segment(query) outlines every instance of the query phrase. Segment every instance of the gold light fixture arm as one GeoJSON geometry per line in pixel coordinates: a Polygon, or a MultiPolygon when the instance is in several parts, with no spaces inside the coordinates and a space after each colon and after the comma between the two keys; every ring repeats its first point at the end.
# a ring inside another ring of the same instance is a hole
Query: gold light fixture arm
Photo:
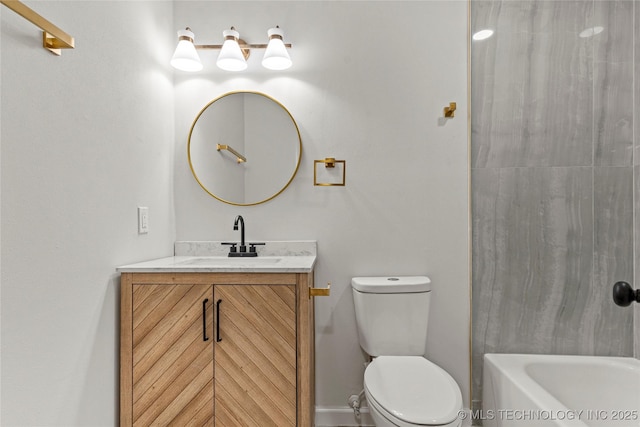
{"type": "MultiPolygon", "coordinates": [[[[243,40],[239,38],[238,43],[241,50],[246,61],[250,57],[250,53],[251,49],[266,49],[267,44],[248,44],[243,40]]],[[[193,45],[197,49],[222,49],[222,44],[217,44],[212,45],[210,44],[205,44],[207,45],[201,44],[203,45],[193,45]]],[[[288,42],[284,47],[290,48],[293,46],[288,42]]]]}
{"type": "Polygon", "coordinates": [[[57,55],[61,55],[61,49],[74,48],[74,38],[31,9],[27,6],[17,0],[0,0],[1,3],[36,26],[43,30],[43,47],[48,50],[57,55]]]}
{"type": "MultiPolygon", "coordinates": [[[[267,44],[248,44],[241,39],[237,41],[241,49],[266,49],[267,44]]],[[[193,46],[197,49],[221,49],[223,45],[219,44],[201,44],[199,45],[197,44],[193,46]]],[[[285,47],[290,48],[292,47],[292,43],[284,43],[285,47]]],[[[3,0],[1,1],[7,1],[3,0]]]]}
{"type": "Polygon", "coordinates": [[[242,155],[228,145],[221,144],[217,144],[217,151],[224,150],[226,150],[230,152],[234,155],[235,155],[237,159],[237,163],[243,163],[247,161],[247,159],[242,155]]]}

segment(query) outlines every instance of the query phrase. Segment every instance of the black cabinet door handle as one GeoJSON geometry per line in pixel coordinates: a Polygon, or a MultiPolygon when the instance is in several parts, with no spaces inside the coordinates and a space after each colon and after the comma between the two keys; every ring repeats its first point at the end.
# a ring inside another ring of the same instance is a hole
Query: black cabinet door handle
{"type": "Polygon", "coordinates": [[[207,337],[206,312],[206,304],[207,304],[209,300],[208,299],[204,299],[202,303],[202,307],[203,331],[203,341],[207,341],[210,339],[207,337]]]}
{"type": "Polygon", "coordinates": [[[220,298],[216,303],[216,342],[218,342],[222,341],[222,339],[220,335],[220,303],[221,305],[222,301],[220,298]]]}

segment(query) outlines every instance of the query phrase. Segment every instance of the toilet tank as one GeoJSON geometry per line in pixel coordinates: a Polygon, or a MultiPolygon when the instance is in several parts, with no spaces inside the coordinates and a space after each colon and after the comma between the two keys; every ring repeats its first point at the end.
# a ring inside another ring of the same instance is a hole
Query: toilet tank
{"type": "Polygon", "coordinates": [[[421,356],[425,354],[431,287],[429,278],[424,276],[399,276],[397,277],[354,277],[351,282],[360,344],[364,351],[371,356],[389,355],[408,356],[421,356]]]}

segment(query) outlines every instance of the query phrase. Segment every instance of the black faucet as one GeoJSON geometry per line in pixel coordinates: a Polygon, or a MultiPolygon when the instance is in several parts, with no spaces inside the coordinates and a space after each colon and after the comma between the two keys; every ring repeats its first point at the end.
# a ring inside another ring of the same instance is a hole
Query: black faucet
{"type": "Polygon", "coordinates": [[[244,224],[244,220],[242,216],[238,215],[234,221],[233,230],[237,231],[238,229],[238,223],[240,223],[241,238],[240,247],[240,253],[246,253],[245,236],[244,224]]]}
{"type": "Polygon", "coordinates": [[[245,226],[243,217],[239,215],[235,218],[233,229],[237,231],[240,225],[241,239],[239,249],[237,248],[238,244],[236,243],[231,243],[223,242],[222,244],[226,245],[230,245],[230,251],[228,255],[230,257],[257,257],[258,255],[256,248],[256,245],[263,245],[266,243],[249,243],[249,251],[247,251],[245,240],[245,226]]]}

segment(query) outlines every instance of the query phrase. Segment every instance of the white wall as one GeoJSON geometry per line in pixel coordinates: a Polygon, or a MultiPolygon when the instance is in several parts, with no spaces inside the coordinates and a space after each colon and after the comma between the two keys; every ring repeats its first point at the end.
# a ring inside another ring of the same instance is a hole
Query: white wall
{"type": "Polygon", "coordinates": [[[175,45],[171,2],[25,2],[31,7],[76,38],[76,48],[57,57],[40,47],[42,37],[38,29],[3,6],[1,21],[1,224],[1,246],[2,426],[117,426],[118,342],[118,277],[114,269],[117,265],[170,254],[174,238],[173,195],[173,85],[167,62],[175,45]],[[150,234],[138,236],[136,206],[150,207],[150,234]]]}
{"type": "Polygon", "coordinates": [[[228,240],[240,238],[232,229],[234,216],[242,213],[247,225],[247,240],[317,239],[319,252],[316,276],[317,286],[333,283],[330,298],[316,298],[317,406],[346,406],[348,396],[361,390],[365,356],[358,345],[349,278],[359,275],[430,275],[433,285],[428,356],[451,373],[461,386],[467,407],[469,396],[469,310],[467,99],[467,3],[463,1],[385,2],[176,2],[174,6],[174,30],[190,26],[199,44],[221,43],[221,31],[233,25],[248,43],[265,43],[267,28],[279,24],[285,33],[285,41],[293,43],[293,68],[284,72],[273,72],[260,68],[261,51],[253,51],[248,70],[241,74],[225,72],[214,67],[216,51],[200,51],[206,69],[197,74],[175,73],[176,124],[175,183],[177,240],[228,240]],[[266,204],[250,207],[235,207],[221,203],[205,193],[193,179],[186,159],[186,140],[193,119],[205,104],[225,92],[241,89],[261,91],[274,97],[289,109],[299,125],[303,140],[303,157],[298,174],[286,192],[266,204]],[[313,160],[328,157],[347,160],[346,187],[313,187],[313,160]],[[442,108],[453,101],[459,103],[455,119],[442,122],[442,108]]]}
{"type": "Polygon", "coordinates": [[[469,332],[466,74],[466,1],[390,2],[26,2],[30,6],[76,37],[77,48],[57,58],[39,47],[40,31],[4,7],[1,13],[1,117],[0,176],[1,282],[2,424],[8,426],[92,426],[117,424],[118,286],[114,266],[170,254],[173,240],[237,239],[231,225],[236,214],[245,215],[249,240],[318,239],[317,285],[333,282],[332,296],[317,300],[317,403],[321,406],[345,406],[348,395],[361,391],[364,356],[358,345],[349,282],[354,275],[428,274],[434,286],[428,355],[456,377],[467,403],[469,386],[468,336],[469,332]],[[259,90],[279,99],[295,116],[303,137],[303,160],[295,181],[281,196],[261,206],[237,208],[209,197],[192,178],[186,159],[186,137],[194,116],[212,98],[235,89],[259,90]],[[285,38],[293,44],[294,67],[285,73],[266,72],[259,67],[260,51],[252,54],[249,71],[239,75],[224,73],[213,66],[214,52],[202,52],[206,70],[198,75],[175,74],[175,93],[167,63],[175,43],[175,29],[190,25],[201,43],[219,43],[222,29],[234,25],[249,42],[265,42],[267,28],[279,24],[285,31],[285,38]],[[347,187],[341,188],[312,187],[313,160],[331,156],[347,160],[347,187]],[[139,236],[135,227],[137,205],[150,207],[151,233],[139,236]],[[457,118],[441,123],[443,106],[458,101],[457,118]]]}

